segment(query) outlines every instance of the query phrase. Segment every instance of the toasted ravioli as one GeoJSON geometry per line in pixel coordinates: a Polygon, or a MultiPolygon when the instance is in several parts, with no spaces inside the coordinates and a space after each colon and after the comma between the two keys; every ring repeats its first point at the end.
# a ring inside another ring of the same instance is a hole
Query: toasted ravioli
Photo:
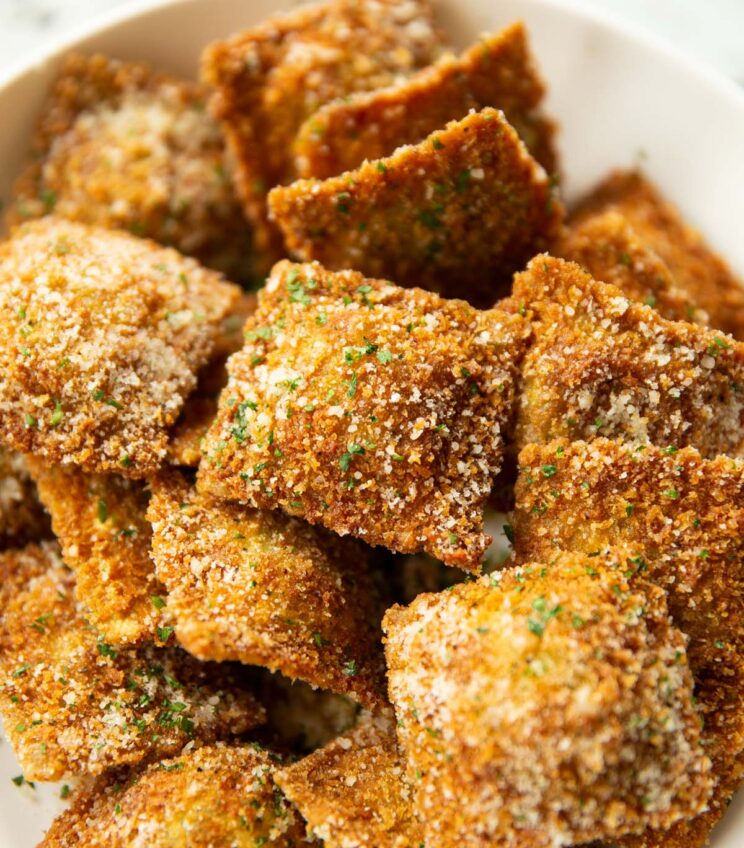
{"type": "Polygon", "coordinates": [[[74,574],[63,565],[58,550],[50,543],[0,554],[0,708],[5,730],[27,779],[55,780],[69,774],[98,773],[115,766],[135,764],[176,753],[191,740],[207,742],[244,732],[264,720],[263,710],[230,670],[197,662],[177,648],[115,648],[100,637],[76,605],[74,574]]]}
{"type": "Polygon", "coordinates": [[[131,848],[137,844],[150,848],[198,848],[275,846],[279,848],[294,848],[304,843],[304,822],[276,787],[272,777],[276,766],[273,757],[254,746],[205,746],[151,765],[142,772],[118,772],[100,777],[75,793],[71,807],[54,822],[38,848],[71,848],[84,845],[88,848],[131,848]]]}
{"type": "Polygon", "coordinates": [[[235,161],[236,184],[248,217],[254,225],[257,249],[271,260],[281,255],[281,244],[266,218],[265,194],[274,185],[287,183],[295,177],[291,144],[304,121],[323,104],[358,91],[374,90],[388,85],[433,61],[440,51],[440,38],[433,26],[431,9],[427,0],[334,0],[328,3],[304,7],[210,46],[203,55],[202,68],[204,81],[216,90],[211,102],[212,111],[221,122],[235,161]]]}
{"type": "Polygon", "coordinates": [[[687,292],[678,286],[670,269],[620,212],[611,210],[600,212],[572,225],[551,251],[555,255],[576,262],[596,279],[616,286],[630,299],[653,307],[665,318],[676,321],[681,320],[704,324],[708,322],[708,314],[696,306],[687,292]]]}
{"type": "Polygon", "coordinates": [[[23,546],[26,542],[42,540],[50,535],[49,520],[38,498],[38,493],[28,470],[27,463],[22,455],[0,445],[0,549],[23,546]]]}
{"type": "Polygon", "coordinates": [[[650,307],[632,302],[617,287],[595,281],[575,264],[545,255],[534,258],[525,272],[516,276],[512,295],[506,306],[532,319],[534,340],[523,364],[522,383],[515,437],[519,447],[558,438],[570,440],[604,436],[639,443],[695,447],[705,456],[740,453],[743,444],[744,398],[744,348],[730,337],[689,323],[667,321],[650,307]]]}
{"type": "Polygon", "coordinates": [[[619,171],[612,174],[578,205],[574,211],[572,220],[579,225],[603,211],[617,211],[625,217],[639,237],[668,267],[678,288],[688,296],[693,303],[707,314],[711,325],[740,339],[744,337],[744,281],[737,279],[725,262],[710,249],[700,235],[683,221],[678,211],[662,197],[658,191],[641,173],[634,171],[619,171]]]}
{"type": "Polygon", "coordinates": [[[226,359],[243,346],[243,327],[248,316],[256,309],[256,296],[252,293],[244,293],[236,305],[235,309],[223,322],[211,360],[198,375],[197,389],[186,400],[181,414],[169,432],[167,455],[170,464],[192,467],[198,466],[201,456],[201,444],[211,424],[217,415],[218,397],[221,390],[227,382],[226,359]]]}
{"type": "Polygon", "coordinates": [[[300,129],[294,145],[297,176],[325,179],[356,168],[364,161],[385,158],[401,145],[417,143],[452,120],[462,119],[470,110],[489,106],[502,109],[533,155],[550,174],[556,170],[556,157],[552,142],[553,126],[537,109],[544,95],[544,86],[536,70],[530,51],[525,26],[518,22],[495,34],[485,36],[458,57],[448,54],[437,62],[396,85],[330,102],[308,118],[300,129]]]}
{"type": "Polygon", "coordinates": [[[165,589],[156,579],[154,564],[150,558],[151,528],[145,517],[149,496],[143,483],[112,475],[89,474],[74,466],[45,466],[37,460],[28,458],[41,498],[52,518],[52,527],[59,541],[65,563],[75,572],[77,600],[82,604],[89,619],[106,641],[116,645],[157,640],[157,628],[167,626],[163,613],[165,589]]]}
{"type": "Polygon", "coordinates": [[[392,715],[386,712],[377,716],[363,715],[354,729],[296,763],[278,772],[275,779],[286,795],[298,808],[308,823],[308,832],[322,840],[326,848],[346,848],[350,846],[373,848],[417,848],[424,843],[423,827],[414,817],[410,790],[405,778],[405,766],[398,751],[392,715]]]}
{"type": "Polygon", "coordinates": [[[555,550],[566,549],[599,555],[612,546],[626,548],[626,568],[655,582],[667,592],[669,609],[676,626],[688,636],[688,657],[695,681],[695,699],[704,718],[703,745],[713,762],[718,785],[710,810],[691,826],[678,825],[679,842],[660,841],[658,845],[702,845],[741,778],[744,761],[744,583],[740,565],[744,559],[744,464],[724,457],[706,461],[692,447],[681,450],[646,447],[641,451],[602,438],[590,442],[554,443],[544,446],[531,445],[521,452],[514,527],[516,555],[527,559],[551,558],[555,550]]]}
{"type": "Polygon", "coordinates": [[[551,562],[525,563],[508,571],[437,594],[420,595],[409,607],[388,610],[384,623],[391,699],[398,719],[397,732],[415,780],[417,812],[425,827],[426,845],[435,848],[462,846],[566,846],[640,830],[647,825],[663,826],[703,810],[711,790],[710,765],[700,746],[700,721],[692,705],[692,683],[682,634],[670,625],[663,591],[651,584],[628,584],[622,565],[614,568],[578,554],[555,554],[551,562]]]}
{"type": "Polygon", "coordinates": [[[546,247],[559,230],[563,210],[542,167],[533,158],[500,111],[489,108],[450,123],[416,145],[403,147],[387,158],[362,164],[358,169],[327,180],[300,180],[289,186],[276,188],[269,194],[270,213],[282,231],[288,250],[301,260],[318,260],[331,270],[352,268],[369,276],[388,278],[403,286],[420,286],[489,307],[507,291],[512,275],[528,258],[546,247]]]}
{"type": "Polygon", "coordinates": [[[176,420],[185,396],[195,388],[197,371],[208,361],[220,332],[220,323],[238,301],[239,289],[177,252],[131,236],[46,217],[16,229],[12,238],[0,247],[0,343],[7,362],[0,376],[0,438],[8,445],[53,464],[73,463],[93,472],[116,471],[128,477],[140,478],[155,471],[166,456],[168,427],[176,420]]]}
{"type": "Polygon", "coordinates": [[[250,234],[226,170],[224,143],[217,124],[205,108],[204,93],[192,84],[153,72],[145,65],[125,63],[100,55],[71,54],[65,59],[40,118],[33,144],[32,162],[16,183],[15,198],[8,217],[13,224],[50,213],[82,223],[126,230],[170,246],[228,274],[232,279],[247,280],[251,277],[250,234]]]}
{"type": "Polygon", "coordinates": [[[247,327],[247,345],[228,362],[229,381],[221,396],[219,416],[205,440],[198,481],[202,490],[257,507],[284,510],[343,535],[350,534],[404,553],[426,550],[451,565],[476,570],[490,539],[483,531],[483,512],[493,479],[500,466],[514,399],[515,377],[528,329],[520,315],[509,316],[498,310],[479,312],[461,301],[448,301],[420,289],[408,290],[352,272],[330,273],[317,263],[297,266],[287,262],[277,264],[247,327]]]}
{"type": "Polygon", "coordinates": [[[366,551],[353,541],[339,539],[294,518],[220,501],[196,492],[181,473],[174,471],[157,476],[152,483],[153,496],[148,513],[154,529],[152,553],[158,576],[168,589],[168,610],[174,617],[177,640],[191,653],[201,659],[234,660],[267,668],[349,696],[373,707],[385,701],[384,671],[379,626],[382,610],[368,566],[366,551]]]}

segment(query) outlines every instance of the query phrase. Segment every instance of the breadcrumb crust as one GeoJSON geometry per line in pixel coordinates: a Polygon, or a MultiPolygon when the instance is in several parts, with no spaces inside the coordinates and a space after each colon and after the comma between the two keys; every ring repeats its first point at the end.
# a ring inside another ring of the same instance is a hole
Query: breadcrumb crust
{"type": "Polygon", "coordinates": [[[256,309],[256,296],[252,293],[243,293],[233,312],[222,321],[221,331],[209,362],[198,375],[197,389],[186,400],[180,416],[169,432],[167,455],[168,463],[179,466],[197,467],[201,458],[201,444],[217,414],[219,393],[227,382],[226,360],[233,353],[240,350],[244,342],[243,327],[248,317],[256,309]]]}
{"type": "Polygon", "coordinates": [[[682,320],[703,324],[708,324],[708,314],[695,305],[687,291],[679,287],[670,269],[621,213],[611,209],[588,216],[569,226],[563,237],[551,250],[553,254],[579,264],[595,279],[617,286],[627,298],[655,308],[665,319],[676,321],[682,320]]]}
{"type": "Polygon", "coordinates": [[[650,584],[628,583],[622,567],[577,554],[557,554],[549,564],[528,563],[437,594],[421,595],[407,608],[393,607],[384,619],[390,693],[398,721],[397,731],[416,789],[416,811],[424,823],[427,847],[438,848],[461,846],[564,846],[639,830],[648,825],[664,826],[703,809],[711,790],[710,765],[699,744],[700,721],[692,706],[692,683],[682,635],[670,625],[663,591],[650,584]]]}
{"type": "Polygon", "coordinates": [[[167,429],[176,419],[186,396],[195,388],[197,371],[208,361],[220,332],[220,321],[234,309],[240,290],[176,251],[121,233],[45,217],[16,229],[11,239],[0,246],[0,343],[8,362],[0,376],[0,439],[10,446],[52,464],[74,463],[94,472],[112,471],[138,479],[155,471],[166,455],[167,429]]]}
{"type": "Polygon", "coordinates": [[[331,273],[317,263],[300,265],[284,262],[277,264],[267,285],[259,294],[259,307],[246,326],[247,345],[228,361],[230,379],[221,396],[219,416],[206,437],[198,479],[201,490],[267,510],[279,508],[343,535],[350,534],[404,553],[426,550],[449,564],[475,571],[491,538],[482,532],[482,516],[493,478],[499,469],[514,402],[515,377],[529,327],[521,318],[495,310],[480,313],[461,301],[446,301],[427,291],[402,288],[352,272],[331,273]]]}
{"type": "Polygon", "coordinates": [[[738,280],[725,262],[708,247],[701,235],[683,221],[677,209],[665,200],[653,184],[639,171],[616,171],[609,176],[586,197],[574,211],[572,219],[579,224],[600,210],[614,210],[623,215],[638,234],[669,268],[678,287],[688,295],[691,301],[707,313],[711,325],[739,339],[744,338],[744,281],[738,280]]]}
{"type": "Polygon", "coordinates": [[[143,483],[112,475],[89,474],[73,466],[47,466],[32,457],[28,459],[42,501],[52,516],[52,526],[61,548],[65,564],[75,572],[77,600],[82,604],[91,622],[107,641],[115,645],[158,640],[157,631],[169,623],[162,609],[154,605],[152,598],[162,598],[166,591],[155,575],[155,568],[150,557],[151,527],[145,518],[149,495],[143,483]]]}
{"type": "Polygon", "coordinates": [[[629,442],[695,447],[705,456],[740,453],[744,440],[744,347],[728,336],[689,323],[667,321],[650,307],[632,302],[615,286],[595,281],[576,264],[544,255],[533,258],[526,271],[515,277],[513,292],[503,308],[525,314],[532,324],[534,340],[523,362],[521,391],[515,437],[518,448],[531,443],[544,443],[554,439],[621,438],[629,442]]]}
{"type": "Polygon", "coordinates": [[[553,143],[554,125],[538,110],[545,90],[532,57],[524,24],[517,22],[494,34],[485,35],[458,56],[447,53],[435,63],[393,86],[355,94],[342,100],[337,99],[323,106],[306,120],[297,135],[294,146],[297,177],[326,179],[356,168],[366,160],[381,159],[403,145],[417,143],[452,120],[461,119],[471,110],[490,106],[501,109],[535,158],[549,174],[556,171],[557,158],[553,143]]]}
{"type": "Polygon", "coordinates": [[[228,176],[224,144],[220,130],[205,108],[205,92],[191,83],[153,72],[147,65],[126,63],[98,54],[91,56],[73,53],[65,58],[40,117],[33,141],[32,160],[15,185],[15,201],[6,217],[11,226],[53,212],[57,216],[86,224],[126,230],[174,247],[239,281],[251,279],[250,232],[228,176]]]}
{"type": "Polygon", "coordinates": [[[264,710],[229,668],[198,663],[178,649],[149,647],[115,649],[103,640],[85,618],[74,599],[74,576],[62,562],[56,545],[46,543],[0,554],[0,708],[6,732],[27,780],[56,780],[70,774],[98,774],[111,767],[136,764],[174,754],[192,739],[208,742],[242,733],[264,721],[264,710]]]}
{"type": "Polygon", "coordinates": [[[326,848],[415,848],[424,844],[423,828],[413,815],[410,789],[405,778],[405,765],[398,751],[392,714],[387,711],[377,716],[364,714],[354,729],[294,764],[278,772],[275,777],[277,783],[306,819],[309,833],[321,839],[326,848]]]}
{"type": "Polygon", "coordinates": [[[710,810],[689,823],[676,825],[669,834],[658,834],[627,842],[628,846],[658,845],[667,848],[690,848],[706,844],[709,831],[722,815],[744,772],[744,581],[739,565],[744,556],[744,464],[724,457],[707,460],[691,447],[680,450],[648,447],[640,451],[602,438],[589,443],[556,441],[543,447],[532,445],[521,451],[514,526],[515,550],[517,557],[550,559],[556,550],[567,549],[595,554],[620,545],[627,550],[627,568],[660,585],[667,594],[670,613],[676,626],[688,636],[688,656],[695,683],[695,700],[704,719],[703,744],[712,761],[717,783],[710,810]]]}
{"type": "Polygon", "coordinates": [[[336,0],[328,3],[302,7],[286,15],[272,19],[207,48],[202,56],[202,77],[214,90],[210,105],[214,115],[220,121],[235,162],[235,182],[247,216],[253,224],[256,250],[265,259],[267,273],[272,263],[283,255],[280,238],[266,218],[266,194],[271,187],[293,180],[292,143],[304,120],[326,102],[357,92],[384,87],[431,63],[440,52],[440,37],[433,27],[431,5],[425,0],[336,0]]]}
{"type": "Polygon", "coordinates": [[[379,626],[382,609],[369,568],[367,551],[351,540],[343,540],[283,514],[246,508],[196,493],[184,476],[175,471],[161,474],[152,481],[153,496],[148,513],[154,529],[152,552],[158,575],[168,589],[168,612],[174,616],[177,639],[189,652],[203,660],[233,660],[261,666],[352,697],[375,708],[385,701],[384,672],[379,626]]]}
{"type": "Polygon", "coordinates": [[[253,746],[205,746],[152,765],[140,773],[122,771],[103,776],[75,793],[72,806],[55,821],[38,848],[71,848],[84,845],[88,848],[216,848],[223,845],[232,848],[255,848],[259,845],[292,848],[304,844],[302,820],[273,783],[276,766],[272,756],[253,746]]]}
{"type": "Polygon", "coordinates": [[[533,159],[500,110],[487,108],[451,122],[415,145],[401,147],[389,156],[327,180],[303,180],[273,189],[268,196],[271,216],[283,232],[288,251],[302,260],[316,260],[333,270],[352,268],[369,276],[386,278],[405,286],[419,286],[489,307],[507,291],[513,273],[537,252],[547,247],[560,229],[564,211],[543,168],[533,159]]]}

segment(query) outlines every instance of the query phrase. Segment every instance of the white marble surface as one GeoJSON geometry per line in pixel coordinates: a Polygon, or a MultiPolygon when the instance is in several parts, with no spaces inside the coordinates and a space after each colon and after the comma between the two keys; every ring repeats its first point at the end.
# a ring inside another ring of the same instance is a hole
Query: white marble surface
{"type": "MultiPolygon", "coordinates": [[[[572,0],[573,4],[607,10],[617,17],[627,19],[663,36],[669,41],[704,60],[744,85],[744,0],[572,0]]],[[[59,38],[66,31],[105,14],[111,9],[125,6],[128,0],[0,0],[0,76],[6,66],[17,63],[29,50],[43,47],[44,41],[59,38]]],[[[288,5],[277,0],[277,6],[288,5]]]]}

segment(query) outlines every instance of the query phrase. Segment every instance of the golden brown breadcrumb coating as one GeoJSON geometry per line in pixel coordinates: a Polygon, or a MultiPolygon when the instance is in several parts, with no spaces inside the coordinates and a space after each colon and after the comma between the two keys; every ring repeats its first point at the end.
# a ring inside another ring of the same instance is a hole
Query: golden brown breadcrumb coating
{"type": "Polygon", "coordinates": [[[597,848],[704,848],[709,845],[712,830],[725,814],[735,792],[741,783],[744,770],[744,763],[739,763],[736,770],[715,784],[712,796],[708,802],[708,810],[690,819],[685,819],[677,822],[666,830],[656,830],[648,829],[642,833],[622,837],[611,843],[599,843],[597,848]]]}
{"type": "Polygon", "coordinates": [[[609,210],[592,215],[568,227],[563,237],[550,251],[555,255],[577,263],[596,279],[616,286],[630,299],[653,307],[665,318],[676,321],[681,320],[704,324],[708,323],[708,315],[694,304],[687,292],[678,286],[668,266],[636,232],[630,222],[620,212],[609,210]]]}
{"type": "Polygon", "coordinates": [[[435,64],[420,71],[396,85],[335,100],[323,106],[305,121],[295,140],[295,160],[297,176],[325,179],[356,168],[365,160],[381,159],[404,144],[415,144],[450,121],[461,119],[471,110],[491,106],[501,109],[533,155],[550,174],[556,170],[556,156],[552,139],[554,127],[538,110],[546,88],[536,70],[524,24],[518,21],[495,34],[485,35],[460,55],[446,54],[435,64]]]}
{"type": "Polygon", "coordinates": [[[358,169],[324,181],[304,180],[272,190],[268,198],[271,215],[281,229],[290,252],[302,260],[317,260],[333,270],[352,268],[372,277],[388,278],[403,286],[420,286],[489,307],[508,290],[512,274],[556,236],[562,220],[562,205],[556,200],[548,177],[498,110],[488,108],[451,122],[416,145],[401,147],[386,159],[363,163],[358,169]]]}
{"type": "Polygon", "coordinates": [[[696,447],[705,456],[739,453],[744,442],[744,347],[728,336],[687,323],[667,321],[649,306],[633,303],[615,286],[595,281],[575,264],[543,255],[531,260],[526,271],[516,276],[512,295],[506,306],[532,319],[534,341],[523,362],[522,383],[515,437],[519,447],[558,438],[573,440],[603,436],[638,443],[696,447]]]}
{"type": "Polygon", "coordinates": [[[162,605],[156,600],[166,594],[162,584],[156,579],[154,564],[150,558],[151,528],[145,517],[149,496],[144,484],[114,475],[89,474],[74,466],[48,466],[31,457],[28,461],[42,500],[52,518],[52,526],[60,545],[65,563],[75,572],[77,600],[82,604],[89,619],[106,641],[116,645],[157,640],[157,629],[168,625],[162,605]]]}
{"type": "Polygon", "coordinates": [[[263,709],[229,668],[199,663],[177,648],[115,648],[103,640],[84,617],[74,598],[74,574],[63,565],[56,546],[49,543],[0,554],[0,708],[6,733],[27,779],[56,780],[68,774],[99,773],[111,767],[138,763],[177,753],[192,739],[207,742],[244,732],[263,721],[263,709]]]}
{"type": "Polygon", "coordinates": [[[219,393],[227,382],[226,361],[229,356],[241,348],[244,342],[243,327],[248,317],[256,308],[256,296],[252,293],[243,293],[234,310],[224,321],[210,361],[199,374],[196,390],[186,399],[181,414],[169,433],[167,456],[169,463],[182,466],[197,467],[201,458],[201,444],[217,413],[219,393]]]}
{"type": "Polygon", "coordinates": [[[404,553],[425,549],[449,564],[476,571],[491,538],[482,532],[482,513],[503,453],[504,435],[511,419],[516,372],[528,329],[521,317],[496,310],[481,313],[461,301],[448,301],[420,289],[408,290],[352,272],[330,273],[317,263],[297,266],[285,261],[276,265],[247,328],[247,345],[228,361],[229,381],[221,396],[219,416],[205,440],[198,482],[204,491],[262,508],[285,510],[343,535],[350,534],[404,553]]]}
{"type": "Polygon", "coordinates": [[[694,304],[706,312],[711,326],[731,334],[738,339],[744,338],[744,282],[737,279],[725,262],[709,249],[702,236],[683,221],[677,209],[666,201],[652,183],[642,174],[636,171],[617,171],[610,175],[583,200],[573,212],[573,221],[580,223],[601,211],[612,210],[620,213],[626,218],[638,236],[668,266],[677,287],[687,295],[694,304]]]}
{"type": "Polygon", "coordinates": [[[418,848],[424,842],[422,825],[414,818],[411,800],[411,791],[405,779],[405,765],[398,751],[392,714],[387,711],[377,716],[364,714],[354,729],[296,763],[277,772],[275,779],[285,794],[297,807],[308,823],[308,832],[322,840],[325,848],[418,848]]]}
{"type": "Polygon", "coordinates": [[[21,454],[0,445],[0,549],[20,547],[27,542],[48,538],[51,534],[48,517],[39,500],[37,491],[29,472],[25,459],[21,454]]]}
{"type": "Polygon", "coordinates": [[[11,225],[50,213],[82,223],[126,230],[174,247],[237,280],[247,280],[251,277],[250,233],[227,173],[224,144],[219,128],[206,109],[204,93],[193,84],[154,72],[147,65],[125,63],[99,54],[89,56],[73,53],[66,57],[41,114],[33,142],[32,161],[17,182],[8,218],[11,225]]]}
{"type": "Polygon", "coordinates": [[[177,639],[188,651],[202,660],[233,660],[261,666],[352,697],[373,708],[386,700],[379,625],[382,609],[369,568],[367,551],[352,540],[343,540],[282,513],[251,509],[198,494],[179,471],[159,474],[152,482],[152,500],[147,514],[154,530],[152,552],[158,575],[168,589],[168,611],[174,618],[177,639]]]}
{"type": "Polygon", "coordinates": [[[651,584],[628,583],[622,563],[614,567],[583,555],[558,553],[549,561],[534,562],[435,594],[421,595],[407,608],[393,606],[384,619],[391,699],[398,719],[398,737],[406,754],[416,790],[416,812],[424,823],[427,848],[466,846],[564,846],[640,830],[647,825],[663,826],[702,810],[711,791],[710,764],[699,745],[700,721],[692,706],[692,683],[682,634],[670,625],[663,591],[651,584]]]}
{"type": "Polygon", "coordinates": [[[52,464],[73,463],[95,472],[115,471],[132,478],[142,477],[156,470],[166,455],[167,429],[176,419],[186,396],[195,388],[197,371],[208,361],[220,332],[220,323],[236,304],[240,290],[175,251],[132,236],[45,217],[17,228],[11,239],[0,246],[0,341],[6,363],[0,376],[0,439],[9,445],[52,464]]]}
{"type": "MultiPolygon", "coordinates": [[[[197,467],[201,459],[201,446],[208,431],[217,416],[218,406],[218,396],[203,394],[197,392],[186,399],[182,413],[170,432],[167,451],[168,462],[176,466],[197,467]]],[[[225,383],[228,378],[225,372],[225,383]]]]}
{"type": "Polygon", "coordinates": [[[697,843],[684,825],[677,825],[679,843],[662,841],[660,845],[692,846],[705,843],[705,835],[725,811],[726,802],[741,778],[744,746],[744,578],[740,565],[744,559],[744,464],[725,457],[704,460],[696,450],[646,447],[642,450],[603,439],[588,442],[554,442],[545,446],[530,445],[521,452],[514,528],[515,550],[519,558],[550,559],[556,550],[573,550],[595,554],[620,545],[628,551],[626,567],[665,588],[673,621],[688,637],[688,657],[695,681],[695,699],[704,719],[703,743],[721,783],[711,810],[693,826],[699,833],[697,843]]]}
{"type": "Polygon", "coordinates": [[[428,0],[334,0],[328,3],[306,6],[212,45],[203,53],[202,74],[205,82],[216,90],[209,105],[222,126],[234,158],[236,184],[248,218],[253,224],[257,251],[266,257],[269,265],[282,255],[280,240],[266,218],[266,194],[271,187],[288,182],[295,177],[291,145],[302,123],[323,104],[358,91],[374,90],[389,85],[432,62],[440,52],[440,39],[432,24],[432,13],[428,0]]]}
{"type": "Polygon", "coordinates": [[[101,777],[74,793],[71,807],[55,821],[38,848],[133,848],[137,846],[156,848],[253,848],[260,846],[296,848],[304,844],[304,822],[273,783],[273,773],[276,767],[272,756],[254,746],[205,746],[149,766],[142,773],[119,771],[101,777]]]}

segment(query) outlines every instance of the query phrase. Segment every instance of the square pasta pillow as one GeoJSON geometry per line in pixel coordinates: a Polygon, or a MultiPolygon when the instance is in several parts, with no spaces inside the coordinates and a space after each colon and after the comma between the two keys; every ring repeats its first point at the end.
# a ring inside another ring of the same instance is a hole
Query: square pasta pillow
{"type": "Polygon", "coordinates": [[[476,571],[491,538],[483,532],[483,510],[501,462],[514,400],[516,374],[529,326],[519,315],[508,315],[497,309],[481,312],[462,301],[450,301],[419,289],[405,289],[349,271],[332,274],[317,263],[302,265],[280,262],[259,297],[259,308],[246,326],[247,345],[228,362],[229,381],[221,396],[219,415],[204,441],[198,484],[213,495],[264,508],[279,508],[341,534],[350,534],[404,553],[426,550],[449,564],[476,571]]]}
{"type": "Polygon", "coordinates": [[[397,730],[415,786],[415,809],[424,824],[426,848],[558,848],[668,825],[703,810],[711,792],[710,763],[700,744],[700,719],[693,707],[692,682],[683,635],[670,624],[663,590],[641,581],[627,582],[623,561],[557,552],[550,562],[532,562],[437,594],[420,594],[409,607],[391,607],[384,620],[390,696],[396,712],[397,730]]]}
{"type": "Polygon", "coordinates": [[[206,363],[221,332],[221,320],[234,309],[241,290],[176,251],[121,233],[44,217],[15,230],[11,239],[0,247],[0,348],[4,351],[5,365],[0,376],[0,440],[19,451],[33,454],[50,463],[71,462],[93,472],[115,471],[139,479],[155,471],[165,459],[169,426],[175,422],[185,398],[196,386],[196,372],[206,363]]]}

